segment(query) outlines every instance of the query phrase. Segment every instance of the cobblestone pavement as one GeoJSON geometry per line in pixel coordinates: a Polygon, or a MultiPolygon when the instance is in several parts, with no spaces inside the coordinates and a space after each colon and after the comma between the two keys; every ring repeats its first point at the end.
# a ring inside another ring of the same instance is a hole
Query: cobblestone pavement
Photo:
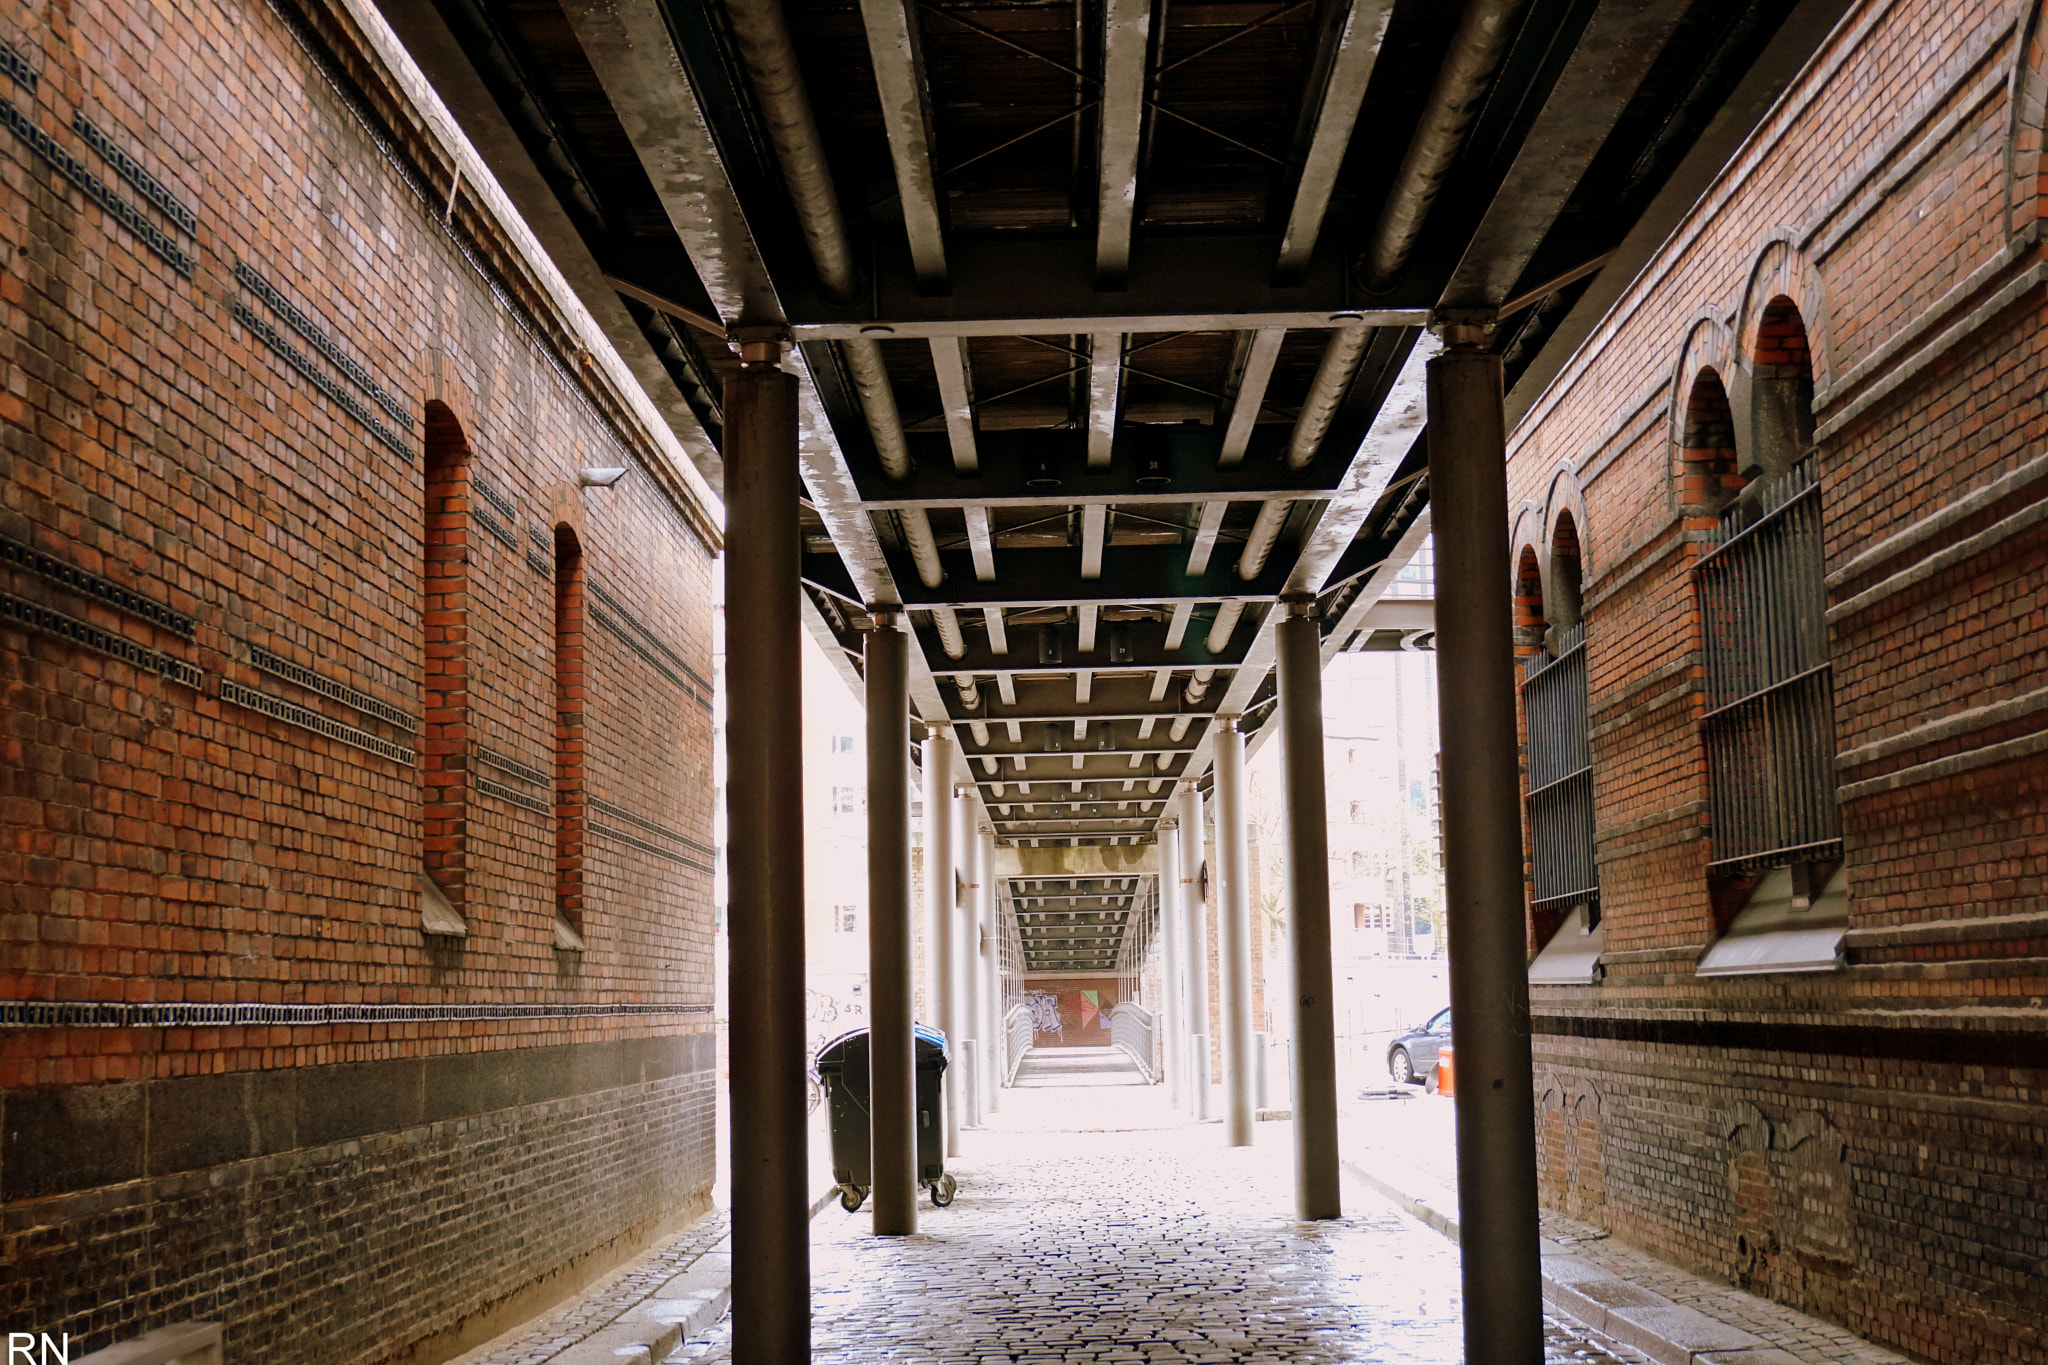
{"type": "MultiPolygon", "coordinates": [[[[1631,1283],[1759,1337],[1808,1365],[1911,1365],[1910,1359],[1863,1339],[1845,1329],[1729,1285],[1702,1278],[1619,1241],[1598,1227],[1546,1209],[1541,1216],[1541,1233],[1570,1252],[1631,1283]]],[[[1355,1099],[1340,1110],[1344,1155],[1409,1195],[1423,1197],[1455,1218],[1456,1151],[1453,1102],[1413,1090],[1411,1099],[1355,1099]]],[[[1369,1077],[1363,1090],[1384,1092],[1388,1084],[1383,1072],[1369,1077]]]]}
{"type": "MultiPolygon", "coordinates": [[[[1286,1125],[1262,1124],[1253,1149],[1224,1149],[1219,1125],[1182,1125],[1156,1101],[1157,1088],[1111,1096],[1104,1076],[1085,1088],[1008,1091],[998,1128],[966,1134],[967,1158],[951,1163],[961,1187],[950,1209],[922,1208],[918,1237],[875,1239],[867,1212],[848,1215],[831,1206],[814,1224],[814,1358],[820,1361],[1046,1365],[1173,1365],[1177,1362],[1371,1362],[1375,1365],[1451,1365],[1462,1358],[1456,1248],[1355,1184],[1347,1189],[1348,1218],[1314,1225],[1294,1222],[1286,1125]]],[[[1555,1364],[1632,1365],[1640,1358],[1553,1321],[1547,1355],[1555,1364]]],[[[687,1344],[670,1359],[710,1365],[729,1353],[729,1319],[705,1340],[687,1344]]]]}

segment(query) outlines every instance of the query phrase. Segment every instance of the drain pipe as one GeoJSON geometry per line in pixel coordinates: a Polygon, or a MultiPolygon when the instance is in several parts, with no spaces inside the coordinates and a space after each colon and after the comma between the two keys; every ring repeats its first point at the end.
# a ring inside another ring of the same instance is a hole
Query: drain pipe
{"type": "Polygon", "coordinates": [[[1387,291],[1408,260],[1451,165],[1462,146],[1512,38],[1524,0],[1469,0],[1395,179],[1365,258],[1366,286],[1375,293],[1387,291]]]}

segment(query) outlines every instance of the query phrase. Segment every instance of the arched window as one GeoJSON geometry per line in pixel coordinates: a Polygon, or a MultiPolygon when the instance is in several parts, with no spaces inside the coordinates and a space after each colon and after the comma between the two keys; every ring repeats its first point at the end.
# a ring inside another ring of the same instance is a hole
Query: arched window
{"type": "MultiPolygon", "coordinates": [[[[1586,933],[1599,923],[1599,893],[1594,843],[1594,823],[1579,533],[1569,512],[1560,512],[1551,537],[1548,612],[1540,595],[1535,602],[1540,643],[1525,661],[1522,688],[1527,735],[1528,788],[1527,818],[1531,847],[1531,908],[1538,941],[1549,940],[1567,920],[1586,933]]],[[[1533,551],[1524,550],[1524,565],[1534,565],[1533,551]]]]}
{"type": "Polygon", "coordinates": [[[1698,373],[1688,396],[1680,455],[1680,500],[1683,507],[1697,515],[1717,515],[1746,482],[1737,453],[1732,412],[1721,375],[1710,367],[1698,373]]]}
{"type": "Polygon", "coordinates": [[[1720,516],[1694,569],[1700,607],[1707,711],[1703,727],[1712,823],[1710,872],[1733,893],[1716,896],[1722,906],[1738,905],[1757,880],[1774,869],[1789,869],[1790,896],[1803,905],[1817,897],[1841,859],[1841,829],[1835,794],[1832,681],[1825,624],[1826,599],[1821,487],[1811,448],[1813,379],[1805,326],[1794,303],[1780,296],[1766,305],[1758,329],[1751,414],[1752,445],[1743,462],[1751,479],[1720,516]]]}
{"type": "Polygon", "coordinates": [[[423,729],[421,755],[423,863],[429,880],[423,917],[429,932],[460,933],[454,926],[466,914],[469,864],[468,818],[470,726],[468,645],[470,448],[456,416],[443,403],[431,402],[426,407],[423,530],[423,729]],[[455,920],[437,920],[436,891],[455,920]]]}
{"type": "Polygon", "coordinates": [[[1514,603],[1515,619],[1515,649],[1517,656],[1525,657],[1538,653],[1541,649],[1547,628],[1544,613],[1541,564],[1533,547],[1524,545],[1517,560],[1514,603]]]}
{"type": "Polygon", "coordinates": [[[555,534],[554,672],[556,709],[555,744],[556,890],[558,946],[580,948],[585,926],[585,851],[587,790],[585,710],[586,682],[584,571],[580,542],[572,528],[559,525],[555,534]],[[571,933],[567,940],[560,931],[564,925],[571,933]]]}

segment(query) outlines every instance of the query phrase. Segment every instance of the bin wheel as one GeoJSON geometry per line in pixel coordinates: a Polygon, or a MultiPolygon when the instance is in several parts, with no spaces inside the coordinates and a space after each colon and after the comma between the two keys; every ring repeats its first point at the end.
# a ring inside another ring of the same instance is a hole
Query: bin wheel
{"type": "Polygon", "coordinates": [[[928,1188],[931,1200],[935,1207],[948,1207],[954,1200],[957,1189],[957,1182],[954,1176],[949,1173],[941,1176],[938,1180],[931,1183],[928,1188]]]}
{"type": "Polygon", "coordinates": [[[864,1202],[869,1192],[868,1188],[852,1185],[841,1185],[839,1189],[840,1203],[847,1212],[857,1211],[864,1202]]]}

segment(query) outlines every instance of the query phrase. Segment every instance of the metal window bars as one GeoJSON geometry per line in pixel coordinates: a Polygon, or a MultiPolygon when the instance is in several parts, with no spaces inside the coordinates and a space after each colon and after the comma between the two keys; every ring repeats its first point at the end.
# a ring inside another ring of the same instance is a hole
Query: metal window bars
{"type": "Polygon", "coordinates": [[[1841,828],[1836,793],[1831,664],[1827,656],[1823,510],[1815,462],[1811,457],[1772,481],[1753,503],[1739,504],[1723,515],[1711,547],[1693,566],[1702,620],[1706,704],[1702,731],[1708,767],[1713,847],[1710,872],[1737,873],[1841,857],[1841,828]]]}
{"type": "Polygon", "coordinates": [[[1599,886],[1595,855],[1592,774],[1589,735],[1585,627],[1583,621],[1561,633],[1558,654],[1539,653],[1526,663],[1523,684],[1529,775],[1527,810],[1532,850],[1532,906],[1537,909],[1559,909],[1586,902],[1597,917],[1599,886]]]}

